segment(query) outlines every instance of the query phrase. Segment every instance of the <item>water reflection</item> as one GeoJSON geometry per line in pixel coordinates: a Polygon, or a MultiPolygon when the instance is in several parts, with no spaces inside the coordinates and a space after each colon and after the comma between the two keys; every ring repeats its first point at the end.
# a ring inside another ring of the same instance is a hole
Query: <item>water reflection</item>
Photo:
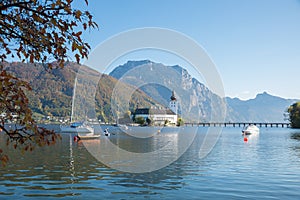
{"type": "Polygon", "coordinates": [[[292,145],[290,148],[292,149],[296,156],[300,158],[300,134],[299,130],[296,129],[296,130],[291,131],[290,136],[290,137],[293,142],[291,143],[292,145]]]}
{"type": "Polygon", "coordinates": [[[293,132],[295,133],[291,133],[291,139],[297,140],[300,141],[300,132],[293,132]]]}
{"type": "MultiPolygon", "coordinates": [[[[118,186],[129,188],[135,188],[130,192],[135,194],[140,187],[141,193],[156,194],[161,190],[171,190],[181,188],[183,185],[181,176],[184,174],[184,169],[175,165],[168,166],[168,167],[154,172],[138,174],[124,173],[109,168],[99,162],[89,153],[85,147],[87,145],[93,145],[96,149],[108,142],[109,138],[103,137],[100,139],[82,141],[78,143],[73,141],[73,135],[66,134],[62,134],[62,141],[52,146],[39,148],[38,146],[33,152],[23,154],[7,146],[3,143],[5,135],[1,135],[1,146],[8,154],[11,159],[6,168],[0,169],[0,195],[27,197],[56,197],[79,196],[87,196],[89,191],[104,191],[117,194],[123,194],[124,190],[115,188],[118,186]],[[156,192],[151,191],[156,190],[156,192]]],[[[146,147],[143,145],[135,145],[135,143],[126,139],[125,140],[123,135],[110,138],[125,148],[132,150],[141,151],[139,148],[146,147]]],[[[173,140],[172,147],[169,151],[178,151],[178,135],[172,133],[161,136],[160,140],[164,145],[173,140]]],[[[147,150],[163,147],[154,137],[152,142],[146,146],[147,150]]],[[[105,152],[101,152],[100,156],[106,156],[105,152]]],[[[156,162],[154,160],[148,162],[156,162]]]]}
{"type": "MultiPolygon", "coordinates": [[[[258,138],[245,143],[238,128],[226,128],[223,132],[222,136],[213,151],[204,159],[199,159],[199,149],[204,141],[206,130],[202,129],[195,138],[189,149],[176,161],[162,169],[146,173],[128,173],[115,170],[106,166],[93,157],[85,147],[84,142],[73,142],[73,135],[63,134],[62,141],[53,146],[34,149],[32,153],[23,154],[4,144],[3,135],[0,135],[0,147],[9,154],[10,161],[6,167],[0,169],[0,199],[12,199],[21,198],[30,199],[34,197],[59,198],[68,198],[73,197],[81,199],[93,198],[136,199],[146,198],[155,199],[196,199],[201,198],[208,199],[212,198],[221,199],[237,199],[241,197],[251,199],[281,198],[298,198],[300,169],[299,140],[293,139],[292,134],[288,129],[262,129],[258,138]]],[[[103,137],[95,140],[87,140],[91,145],[102,146],[111,139],[123,146],[124,149],[142,152],[136,147],[127,147],[133,144],[129,141],[122,141],[123,136],[116,135],[112,138],[103,137]]],[[[179,140],[181,136],[176,136],[171,133],[161,137],[162,141],[153,139],[152,144],[147,147],[150,152],[152,148],[162,148],[163,144],[168,144],[167,140],[179,140]]],[[[176,144],[170,151],[178,150],[176,144]]]]}
{"type": "MultiPolygon", "coordinates": [[[[148,138],[135,138],[129,135],[119,133],[111,137],[103,137],[98,141],[92,141],[83,140],[82,142],[90,153],[98,160],[110,167],[122,171],[136,173],[151,172],[162,168],[170,164],[178,159],[189,147],[193,141],[195,136],[197,133],[197,128],[162,128],[160,133],[148,138]]],[[[148,126],[148,130],[153,129],[148,126]]]]}
{"type": "Polygon", "coordinates": [[[93,158],[82,148],[73,143],[69,135],[63,135],[63,139],[54,146],[46,147],[37,147],[33,152],[22,154],[21,152],[3,144],[5,135],[1,135],[1,147],[9,156],[10,160],[7,166],[0,171],[0,185],[2,185],[0,192],[5,195],[18,195],[31,197],[36,196],[52,196],[56,197],[61,196],[67,196],[80,195],[81,192],[77,193],[83,188],[87,188],[83,184],[92,176],[100,172],[96,169],[89,167],[93,158]]]}

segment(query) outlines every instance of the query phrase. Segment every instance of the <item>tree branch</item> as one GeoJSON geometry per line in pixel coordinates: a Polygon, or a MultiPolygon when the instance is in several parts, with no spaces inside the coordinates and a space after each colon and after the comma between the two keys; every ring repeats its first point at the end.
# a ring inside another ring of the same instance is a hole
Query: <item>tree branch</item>
{"type": "Polygon", "coordinates": [[[32,1],[23,1],[25,2],[20,2],[8,4],[0,6],[0,11],[5,10],[12,7],[21,7],[19,6],[29,4],[34,2],[32,1]]]}

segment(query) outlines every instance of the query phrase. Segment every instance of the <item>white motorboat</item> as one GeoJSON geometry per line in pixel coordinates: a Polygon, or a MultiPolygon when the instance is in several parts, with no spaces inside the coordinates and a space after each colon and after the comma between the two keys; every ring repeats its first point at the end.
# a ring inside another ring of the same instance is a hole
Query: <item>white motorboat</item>
{"type": "Polygon", "coordinates": [[[245,135],[255,135],[259,134],[259,128],[256,126],[252,124],[247,126],[242,130],[242,134],[245,135]]]}
{"type": "Polygon", "coordinates": [[[61,125],[60,128],[62,133],[93,133],[94,135],[94,131],[93,127],[90,126],[82,122],[73,122],[75,123],[71,123],[71,125],[61,125]]]}

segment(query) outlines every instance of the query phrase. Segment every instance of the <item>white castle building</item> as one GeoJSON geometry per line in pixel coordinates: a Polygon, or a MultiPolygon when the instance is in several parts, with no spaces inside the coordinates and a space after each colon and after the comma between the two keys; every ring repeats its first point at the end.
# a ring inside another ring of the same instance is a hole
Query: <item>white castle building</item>
{"type": "Polygon", "coordinates": [[[178,115],[177,114],[178,108],[178,103],[176,99],[174,91],[173,90],[172,95],[170,98],[169,107],[167,108],[161,109],[155,108],[139,108],[135,110],[135,118],[139,117],[143,117],[145,120],[149,119],[156,125],[164,125],[166,121],[166,120],[171,124],[177,125],[178,115]]]}

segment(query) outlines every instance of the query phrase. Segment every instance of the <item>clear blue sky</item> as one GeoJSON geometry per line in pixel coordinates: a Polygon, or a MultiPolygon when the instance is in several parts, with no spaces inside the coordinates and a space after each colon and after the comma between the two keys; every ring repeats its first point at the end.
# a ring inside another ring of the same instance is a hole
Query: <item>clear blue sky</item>
{"type": "MultiPolygon", "coordinates": [[[[277,96],[300,99],[300,0],[294,0],[176,0],[89,0],[89,7],[79,6],[90,11],[99,25],[99,30],[90,32],[84,36],[93,49],[102,42],[118,33],[131,29],[146,27],[158,27],[172,29],[182,33],[194,39],[204,48],[216,65],[223,81],[226,96],[237,97],[244,99],[254,98],[256,94],[264,91],[277,96]]],[[[157,62],[161,62],[165,64],[180,64],[173,60],[153,60],[157,62]]],[[[138,54],[135,60],[146,59],[147,55],[138,54]]]]}

